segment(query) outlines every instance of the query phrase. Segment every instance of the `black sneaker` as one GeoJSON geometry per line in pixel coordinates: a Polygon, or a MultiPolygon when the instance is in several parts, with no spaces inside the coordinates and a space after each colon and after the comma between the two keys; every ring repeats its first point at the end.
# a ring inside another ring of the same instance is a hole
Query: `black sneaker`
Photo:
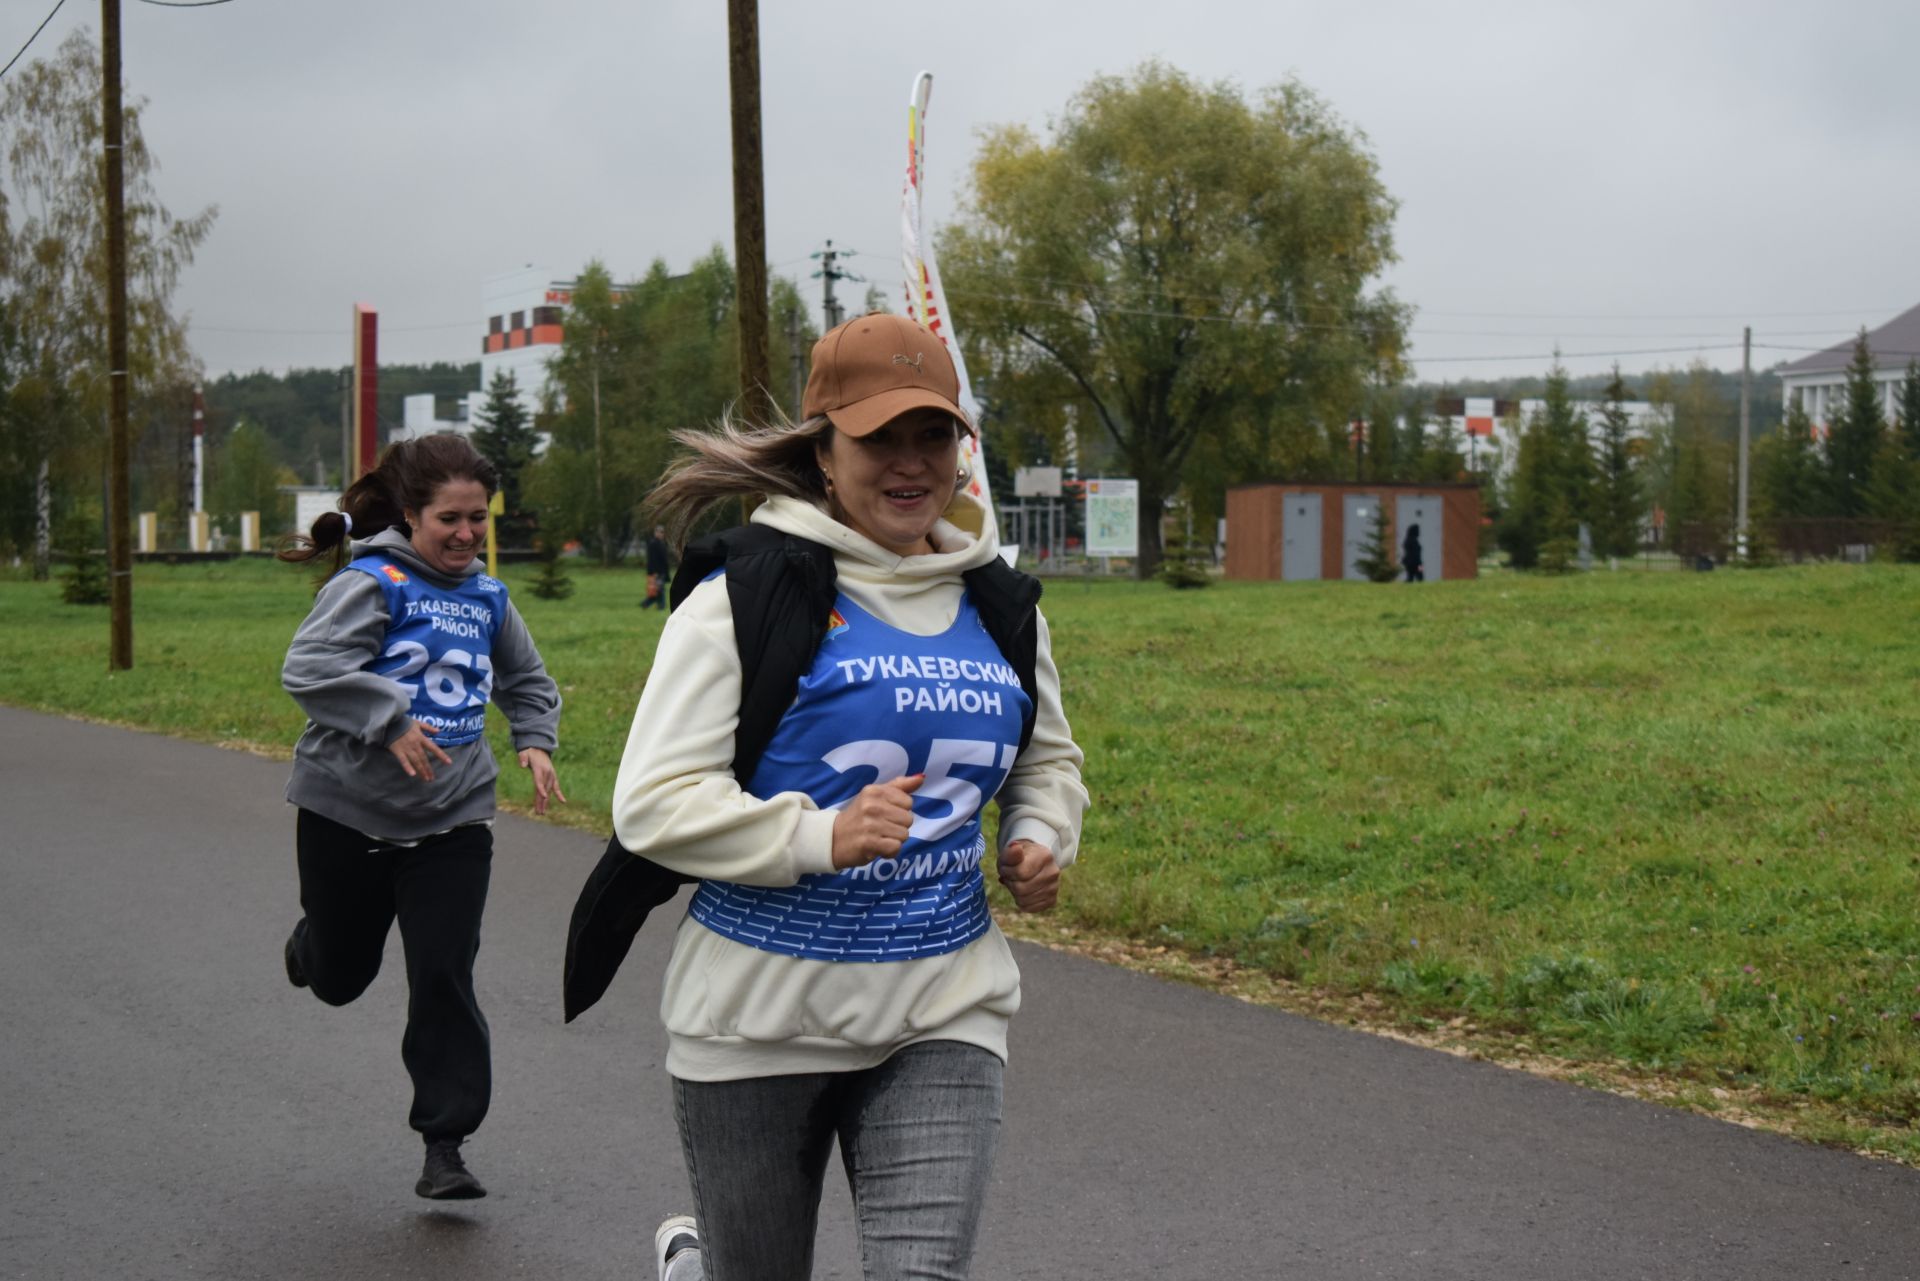
{"type": "Polygon", "coordinates": [[[486,1195],[485,1189],[465,1166],[459,1152],[462,1140],[456,1139],[428,1140],[422,1175],[415,1188],[418,1197],[440,1200],[459,1200],[480,1198],[486,1195]]]}
{"type": "Polygon", "coordinates": [[[298,960],[296,953],[296,943],[302,932],[302,927],[305,923],[304,918],[294,928],[287,939],[284,950],[285,967],[288,980],[295,988],[307,988],[309,982],[298,960]]]}

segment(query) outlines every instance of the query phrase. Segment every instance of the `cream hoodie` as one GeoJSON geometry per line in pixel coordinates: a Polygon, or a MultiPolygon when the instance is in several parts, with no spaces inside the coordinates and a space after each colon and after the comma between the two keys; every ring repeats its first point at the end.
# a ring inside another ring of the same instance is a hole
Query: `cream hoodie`
{"type": "MultiPolygon", "coordinates": [[[[683,918],[663,985],[662,1017],[671,1037],[666,1068],[680,1079],[706,1081],[870,1067],[915,1040],[958,1040],[1006,1057],[1006,1023],[1020,1003],[1019,972],[998,928],[952,953],[902,962],[830,962],[788,957],[729,940],[683,918]]],[[[833,815],[797,792],[761,800],[745,792],[730,772],[741,692],[741,670],[725,585],[718,577],[697,587],[668,619],[633,722],[614,790],[613,825],[623,845],[686,875],[756,885],[791,885],[807,873],[830,872],[833,815]]],[[[900,558],[805,502],[776,497],[755,510],[752,521],[826,545],[834,551],[839,587],[863,609],[902,631],[929,636],[945,631],[957,616],[964,585],[961,574],[998,556],[997,538],[977,505],[962,495],[932,532],[940,552],[900,558]]],[[[1021,838],[1049,847],[1062,868],[1074,861],[1087,795],[1079,774],[1083,758],[1064,717],[1045,619],[1040,618],[1034,734],[999,793],[1001,846],[1021,838]]]]}

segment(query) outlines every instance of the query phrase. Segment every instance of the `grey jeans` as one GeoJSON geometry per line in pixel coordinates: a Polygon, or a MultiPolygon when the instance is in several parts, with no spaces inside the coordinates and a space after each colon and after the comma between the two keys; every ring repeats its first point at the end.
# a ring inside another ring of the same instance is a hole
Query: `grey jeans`
{"type": "Polygon", "coordinates": [[[936,1041],[909,1045],[875,1068],[855,1072],[809,1074],[706,1083],[674,1080],[674,1098],[702,1247],[698,1268],[690,1260],[673,1268],[673,1281],[807,1281],[811,1274],[818,1210],[830,1150],[837,1137],[853,1197],[866,1281],[964,1281],[968,1274],[998,1136],[1001,1112],[1003,1064],[993,1053],[968,1044],[936,1041]]]}

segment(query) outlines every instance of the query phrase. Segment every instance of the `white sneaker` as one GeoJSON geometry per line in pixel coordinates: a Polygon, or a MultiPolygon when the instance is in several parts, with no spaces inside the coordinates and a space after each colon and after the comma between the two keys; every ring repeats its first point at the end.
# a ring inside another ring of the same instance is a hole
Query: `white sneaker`
{"type": "Polygon", "coordinates": [[[677,1214],[666,1218],[656,1230],[655,1238],[657,1270],[659,1281],[670,1281],[670,1268],[689,1252],[698,1255],[699,1241],[695,1220],[691,1215],[677,1214]]]}

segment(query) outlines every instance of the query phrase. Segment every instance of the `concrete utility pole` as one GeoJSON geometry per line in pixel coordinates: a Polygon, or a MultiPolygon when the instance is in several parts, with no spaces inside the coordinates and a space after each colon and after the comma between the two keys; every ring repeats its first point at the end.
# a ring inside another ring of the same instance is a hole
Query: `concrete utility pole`
{"type": "Polygon", "coordinates": [[[797,420],[804,397],[805,370],[804,355],[801,349],[801,337],[802,333],[799,308],[797,304],[790,308],[788,315],[788,332],[792,371],[792,395],[793,413],[797,420]]]}
{"type": "Polygon", "coordinates": [[[131,574],[131,522],[126,253],[125,232],[120,10],[119,0],[102,0],[103,124],[103,158],[108,264],[107,298],[110,401],[109,562],[110,584],[110,670],[130,670],[133,665],[131,574]]]}
{"type": "Polygon", "coordinates": [[[740,414],[749,424],[760,425],[771,420],[764,201],[757,10],[757,0],[728,0],[736,276],[736,305],[740,354],[740,414]]]}
{"type": "MultiPolygon", "coordinates": [[[[342,441],[341,488],[343,493],[355,480],[355,459],[357,451],[353,428],[353,406],[354,368],[350,365],[342,368],[339,381],[342,441]]],[[[324,471],[318,464],[318,450],[316,445],[316,484],[325,485],[324,471]]]]}
{"type": "Polygon", "coordinates": [[[1743,360],[1740,401],[1736,534],[1737,555],[1742,560],[1746,560],[1749,537],[1749,446],[1751,359],[1751,326],[1743,328],[1743,360]]]}
{"type": "Polygon", "coordinates": [[[204,485],[205,463],[204,443],[205,427],[205,405],[202,385],[196,385],[193,393],[192,418],[192,513],[204,512],[204,485]]]}
{"type": "Polygon", "coordinates": [[[819,261],[822,266],[811,275],[823,281],[823,321],[826,329],[837,327],[845,317],[835,293],[834,284],[840,280],[863,282],[865,278],[840,269],[837,264],[842,251],[835,251],[832,240],[826,240],[823,250],[814,252],[810,257],[819,261]]]}

